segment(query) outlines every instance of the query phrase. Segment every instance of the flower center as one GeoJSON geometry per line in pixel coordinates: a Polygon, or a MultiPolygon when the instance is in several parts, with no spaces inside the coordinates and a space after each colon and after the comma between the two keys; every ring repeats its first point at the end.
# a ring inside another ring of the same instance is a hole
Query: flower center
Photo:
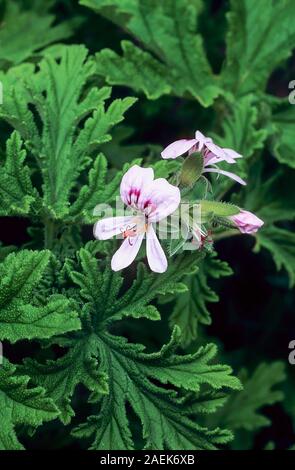
{"type": "Polygon", "coordinates": [[[146,217],[144,217],[140,215],[140,216],[136,217],[132,220],[130,225],[122,227],[121,230],[124,239],[128,239],[129,244],[132,246],[134,242],[134,238],[138,235],[144,233],[146,233],[148,228],[148,223],[146,219],[146,217]]]}
{"type": "Polygon", "coordinates": [[[146,225],[148,223],[148,219],[151,214],[156,210],[156,206],[150,199],[146,199],[143,203],[139,199],[141,194],[141,190],[136,188],[131,188],[128,193],[127,202],[129,206],[136,209],[139,213],[143,214],[146,220],[145,221],[146,225]]]}

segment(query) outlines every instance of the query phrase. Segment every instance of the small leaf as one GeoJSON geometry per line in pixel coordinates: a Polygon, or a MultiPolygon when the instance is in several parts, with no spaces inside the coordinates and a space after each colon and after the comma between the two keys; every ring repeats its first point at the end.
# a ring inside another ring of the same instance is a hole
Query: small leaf
{"type": "Polygon", "coordinates": [[[24,215],[29,213],[32,205],[38,196],[37,191],[32,186],[30,170],[24,163],[26,156],[26,152],[23,148],[23,143],[18,132],[13,132],[7,141],[6,146],[6,157],[5,164],[1,167],[0,180],[0,215],[24,215]]]}

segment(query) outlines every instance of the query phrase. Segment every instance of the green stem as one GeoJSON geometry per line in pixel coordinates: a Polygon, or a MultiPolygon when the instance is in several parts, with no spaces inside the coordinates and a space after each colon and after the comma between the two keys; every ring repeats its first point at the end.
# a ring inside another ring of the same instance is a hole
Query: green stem
{"type": "Polygon", "coordinates": [[[44,232],[45,236],[44,237],[44,245],[46,249],[50,249],[50,251],[53,247],[54,242],[56,235],[57,228],[54,221],[50,220],[47,219],[44,224],[45,225],[44,232]]]}

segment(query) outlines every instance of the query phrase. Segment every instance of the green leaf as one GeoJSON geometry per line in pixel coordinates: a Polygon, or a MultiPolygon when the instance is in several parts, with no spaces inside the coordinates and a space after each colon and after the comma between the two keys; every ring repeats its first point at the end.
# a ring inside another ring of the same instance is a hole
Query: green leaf
{"type": "Polygon", "coordinates": [[[122,85],[129,86],[132,82],[132,88],[137,92],[143,92],[148,98],[153,100],[157,99],[163,95],[170,93],[172,84],[168,83],[165,76],[166,68],[148,52],[143,51],[129,41],[122,41],[121,44],[123,55],[121,56],[109,49],[104,49],[96,54],[97,66],[97,71],[99,75],[105,76],[107,83],[114,85],[122,85]]]}
{"type": "Polygon", "coordinates": [[[251,169],[249,175],[249,184],[245,187],[244,191],[235,197],[235,202],[251,211],[259,216],[266,224],[270,224],[274,222],[289,220],[293,220],[295,216],[295,194],[293,181],[295,174],[294,170],[283,168],[278,169],[272,176],[266,178],[264,174],[262,161],[255,163],[251,169]]]}
{"type": "Polygon", "coordinates": [[[208,277],[216,279],[222,277],[231,275],[232,271],[226,262],[219,260],[214,253],[203,260],[200,264],[197,273],[190,276],[186,277],[184,281],[187,287],[187,291],[179,295],[177,298],[169,321],[171,326],[178,325],[182,333],[181,340],[184,347],[188,346],[191,342],[197,338],[199,324],[210,325],[212,320],[206,304],[209,302],[218,302],[219,297],[211,288],[208,284],[208,277]]]}
{"type": "Polygon", "coordinates": [[[137,278],[127,290],[123,289],[123,279],[120,273],[112,271],[95,257],[96,249],[93,243],[79,251],[78,262],[67,261],[65,270],[76,286],[69,289],[68,294],[80,309],[83,329],[67,338],[54,338],[55,342],[68,349],[65,355],[56,361],[48,361],[42,364],[34,361],[26,361],[20,372],[29,374],[36,385],[42,383],[59,408],[63,422],[68,423],[74,414],[70,401],[77,385],[82,382],[91,392],[89,399],[95,414],[88,417],[87,421],[76,428],[74,435],[78,437],[93,437],[92,449],[131,449],[135,448],[130,429],[130,417],[125,405],[130,404],[140,421],[143,438],[147,448],[187,449],[191,448],[214,449],[217,445],[228,442],[232,437],[230,432],[218,428],[210,430],[198,424],[198,414],[212,412],[224,402],[221,396],[228,389],[238,390],[241,382],[234,378],[230,367],[211,363],[217,349],[212,345],[200,348],[194,355],[177,354],[181,336],[179,329],[175,328],[170,342],[158,352],[147,353],[143,345],[130,343],[122,336],[116,336],[108,331],[119,320],[126,317],[159,319],[159,314],[152,302],[159,294],[183,292],[186,287],[181,281],[184,276],[195,272],[199,257],[179,256],[166,272],[158,276],[139,265],[137,278]]]}
{"type": "Polygon", "coordinates": [[[227,35],[227,57],[222,76],[224,86],[236,95],[243,95],[258,89],[263,90],[271,73],[281,62],[290,56],[295,40],[295,25],[293,19],[295,12],[295,5],[293,0],[283,0],[276,2],[265,0],[256,1],[250,0],[230,1],[231,9],[228,15],[229,28],[227,35]]]}
{"type": "Polygon", "coordinates": [[[249,95],[234,101],[231,105],[231,112],[225,116],[222,122],[222,136],[214,135],[214,138],[220,146],[234,149],[244,157],[237,160],[234,167],[236,172],[237,167],[240,171],[245,170],[240,176],[246,176],[246,169],[247,159],[252,156],[255,150],[262,149],[265,141],[268,135],[268,130],[259,128],[260,124],[258,120],[259,116],[257,105],[253,96],[249,95]]]}
{"type": "Polygon", "coordinates": [[[143,437],[146,442],[146,448],[153,449],[214,449],[216,444],[227,442],[231,435],[217,428],[211,431],[201,427],[190,417],[191,409],[186,412],[181,395],[181,389],[195,391],[199,390],[200,385],[206,384],[216,389],[227,387],[237,389],[241,386],[238,381],[231,376],[231,369],[226,366],[208,364],[216,352],[213,344],[203,348],[193,355],[177,356],[174,351],[180,334],[176,328],[169,344],[163,347],[160,352],[147,355],[143,350],[143,346],[126,343],[123,339],[106,334],[100,337],[99,347],[102,360],[102,365],[109,377],[109,394],[102,398],[100,416],[91,416],[86,423],[81,425],[73,432],[76,437],[84,437],[94,434],[94,442],[91,449],[132,449],[133,445],[128,417],[125,409],[126,403],[130,404],[141,421],[143,437]],[[163,386],[167,384],[176,386],[180,395],[175,391],[163,386]],[[157,379],[157,385],[150,380],[157,379]]]}
{"type": "Polygon", "coordinates": [[[18,131],[24,141],[31,145],[38,147],[40,146],[40,140],[37,126],[34,120],[33,114],[29,108],[30,97],[27,89],[25,85],[26,82],[31,82],[34,75],[35,68],[33,64],[23,64],[16,67],[11,67],[6,73],[0,70],[0,79],[2,83],[5,96],[3,103],[0,107],[0,117],[9,123],[9,125],[18,131]]]}
{"type": "Polygon", "coordinates": [[[15,430],[16,426],[21,425],[39,426],[45,421],[54,420],[58,415],[58,411],[51,398],[46,397],[44,388],[40,387],[36,387],[32,388],[29,383],[29,377],[25,375],[20,376],[15,374],[16,368],[11,364],[6,359],[0,368],[0,415],[1,419],[0,436],[0,450],[19,450],[23,449],[22,444],[18,441],[15,430]]]}
{"type": "Polygon", "coordinates": [[[84,223],[94,223],[97,219],[98,213],[93,210],[101,203],[105,208],[106,200],[108,204],[112,203],[119,194],[119,189],[122,178],[124,174],[131,165],[140,163],[140,161],[138,160],[125,164],[121,171],[117,171],[115,175],[109,180],[107,168],[107,160],[103,154],[99,154],[94,162],[93,166],[89,172],[89,180],[88,184],[82,187],[76,200],[70,209],[69,214],[74,220],[84,223]]]}
{"type": "Polygon", "coordinates": [[[91,391],[100,394],[108,393],[108,386],[106,380],[107,376],[100,370],[98,361],[93,353],[96,353],[96,349],[92,346],[93,340],[91,338],[85,340],[79,341],[61,358],[56,361],[48,361],[43,364],[32,360],[26,360],[21,368],[21,372],[29,375],[34,383],[45,387],[49,396],[51,397],[61,413],[59,417],[64,424],[68,424],[75,413],[71,406],[71,399],[78,384],[82,384],[91,391]]]}
{"type": "Polygon", "coordinates": [[[80,296],[84,299],[81,305],[86,312],[88,308],[95,311],[93,319],[96,326],[101,323],[108,325],[117,320],[127,317],[141,318],[144,317],[154,320],[159,320],[160,316],[158,310],[152,305],[148,304],[159,295],[180,293],[178,292],[184,292],[187,288],[180,280],[187,274],[195,272],[201,255],[193,257],[183,255],[178,257],[173,264],[170,265],[167,271],[160,276],[150,272],[144,267],[142,263],[138,265],[137,277],[127,291],[119,297],[118,294],[122,287],[123,279],[119,272],[112,272],[108,266],[101,273],[96,258],[87,249],[81,249],[79,253],[81,264],[82,272],[78,272],[74,270],[69,270],[69,275],[72,279],[80,288],[80,296]],[[85,299],[87,303],[85,306],[85,299]]]}
{"type": "Polygon", "coordinates": [[[159,318],[159,314],[154,307],[147,305],[159,295],[169,294],[173,294],[185,291],[187,287],[180,280],[186,275],[196,271],[199,258],[198,256],[192,257],[184,255],[178,256],[170,266],[167,271],[160,276],[150,272],[140,263],[138,269],[137,277],[127,291],[121,297],[117,298],[122,285],[123,279],[121,275],[112,271],[107,267],[102,274],[98,266],[96,258],[90,255],[87,250],[81,249],[80,254],[82,273],[72,271],[69,273],[74,282],[80,287],[83,298],[90,302],[95,310],[95,323],[105,322],[107,324],[125,317],[146,317],[154,320],[159,318]]]}
{"type": "Polygon", "coordinates": [[[284,109],[278,112],[273,115],[273,122],[275,126],[276,133],[273,137],[272,142],[272,147],[274,154],[280,163],[282,163],[294,169],[295,167],[294,144],[294,137],[295,115],[295,106],[288,103],[288,106],[284,109]]]}
{"type": "Polygon", "coordinates": [[[6,5],[5,14],[3,19],[1,19],[0,42],[0,62],[6,62],[10,64],[17,64],[29,58],[33,53],[54,42],[67,38],[73,34],[74,21],[67,21],[57,25],[53,26],[55,20],[55,16],[47,12],[48,8],[44,2],[43,7],[43,11],[36,11],[32,9],[26,10],[21,9],[19,2],[10,0],[6,5]]]}
{"type": "MultiPolygon", "coordinates": [[[[94,162],[93,166],[89,172],[89,184],[84,186],[80,190],[78,197],[70,209],[70,215],[73,217],[77,217],[82,218],[84,213],[86,216],[86,211],[88,210],[92,211],[98,203],[102,202],[100,195],[104,193],[105,185],[105,180],[107,172],[107,160],[103,154],[99,154],[94,162]]],[[[112,181],[112,187],[114,187],[116,192],[119,183],[117,179],[114,184],[112,181]]]]}
{"type": "Polygon", "coordinates": [[[222,416],[219,421],[233,429],[244,429],[250,431],[256,430],[270,424],[270,420],[260,412],[262,407],[273,404],[282,400],[284,396],[281,390],[274,389],[277,385],[286,379],[284,363],[280,362],[274,362],[270,364],[261,363],[251,375],[243,368],[239,376],[243,384],[244,389],[238,393],[234,393],[220,412],[222,416]]]}
{"type": "Polygon", "coordinates": [[[1,340],[6,339],[13,343],[21,339],[46,338],[80,328],[80,322],[76,312],[72,310],[69,300],[60,295],[54,295],[46,299],[46,305],[35,305],[30,303],[31,301],[33,289],[38,285],[49,261],[50,251],[44,251],[36,252],[23,250],[18,253],[13,253],[7,256],[4,261],[0,266],[1,281],[0,286],[0,336],[1,340]]]}
{"type": "Polygon", "coordinates": [[[13,245],[3,245],[1,241],[0,244],[0,262],[1,262],[5,259],[7,255],[15,251],[16,249],[17,248],[13,245]]]}
{"type": "Polygon", "coordinates": [[[3,76],[4,87],[9,86],[1,116],[17,129],[34,155],[43,177],[43,196],[44,202],[51,217],[60,218],[65,218],[69,211],[69,200],[76,186],[78,175],[89,165],[93,153],[97,146],[111,139],[109,132],[112,127],[121,121],[126,110],[134,103],[135,99],[127,98],[114,100],[106,110],[105,101],[110,97],[110,90],[107,86],[100,89],[95,87],[87,88],[89,81],[95,74],[95,67],[92,59],[87,57],[87,49],[83,46],[70,46],[61,48],[61,56],[56,58],[51,55],[46,55],[39,65],[40,70],[36,71],[31,67],[22,67],[16,68],[3,76]],[[29,108],[33,105],[39,115],[42,124],[37,126],[34,115],[29,108]],[[21,82],[14,85],[16,78],[20,78],[21,82]]]}
{"type": "Polygon", "coordinates": [[[0,169],[0,215],[23,215],[29,213],[31,204],[35,201],[37,194],[36,190],[32,186],[29,169],[24,163],[26,156],[26,152],[22,147],[22,142],[20,136],[17,132],[13,132],[6,144],[6,159],[4,164],[0,169]]]}
{"type": "Polygon", "coordinates": [[[173,175],[177,172],[178,172],[181,166],[180,162],[176,160],[168,160],[170,161],[164,160],[161,160],[157,161],[151,165],[154,170],[154,174],[155,178],[164,178],[168,179],[169,176],[173,175]]]}
{"type": "Polygon", "coordinates": [[[123,101],[117,100],[112,103],[105,113],[103,102],[109,95],[109,90],[105,89],[98,90],[94,87],[81,103],[78,101],[84,85],[94,72],[92,61],[86,59],[87,51],[83,46],[73,46],[66,49],[59,63],[47,56],[40,64],[40,80],[45,87],[46,95],[50,99],[44,99],[40,93],[37,98],[41,104],[41,114],[44,118],[44,127],[42,139],[43,143],[42,150],[43,157],[41,162],[44,179],[44,199],[48,205],[56,208],[66,205],[70,191],[79,172],[83,166],[86,157],[92,146],[111,138],[106,134],[110,127],[123,118],[123,113],[134,102],[127,98],[123,101]],[[88,118],[78,136],[74,134],[75,127],[83,117],[87,116],[95,108],[93,116],[88,118]],[[76,70],[80,70],[79,74],[75,74],[76,70]]]}
{"type": "MultiPolygon", "coordinates": [[[[257,104],[253,96],[249,95],[235,100],[230,103],[230,111],[225,110],[225,116],[222,122],[222,135],[213,134],[212,137],[221,147],[233,149],[242,155],[243,158],[238,158],[234,165],[230,166],[226,163],[219,163],[218,167],[226,171],[230,171],[245,179],[251,183],[251,179],[248,176],[251,164],[256,151],[263,149],[265,141],[271,131],[266,126],[261,129],[261,119],[257,104]]],[[[219,196],[224,194],[236,183],[232,180],[227,178],[219,178],[214,180],[214,193],[219,196]]]]}
{"type": "Polygon", "coordinates": [[[199,0],[190,1],[186,0],[168,0],[164,2],[159,2],[155,0],[135,0],[131,2],[116,0],[81,0],[80,3],[93,9],[125,29],[140,43],[145,47],[145,52],[128,40],[121,43],[123,55],[119,55],[109,49],[104,49],[96,55],[97,63],[97,72],[105,77],[109,84],[132,86],[135,90],[144,92],[151,99],[156,99],[165,94],[171,93],[177,96],[190,96],[200,101],[202,105],[209,106],[221,92],[217,79],[213,74],[205,53],[201,36],[197,32],[196,18],[201,11],[202,5],[199,0]]]}
{"type": "Polygon", "coordinates": [[[294,286],[295,280],[295,234],[287,230],[273,226],[269,226],[264,228],[258,232],[256,236],[257,240],[255,247],[255,251],[258,252],[261,248],[265,248],[271,252],[278,270],[285,268],[289,276],[290,287],[294,286]]]}
{"type": "MultiPolygon", "coordinates": [[[[133,143],[133,141],[135,136],[136,128],[122,124],[115,127],[112,132],[112,139],[111,141],[101,145],[102,152],[106,155],[107,159],[111,166],[116,168],[121,169],[124,164],[136,159],[140,156],[145,156],[148,163],[154,156],[158,160],[158,156],[161,151],[161,146],[156,144],[144,143],[133,143]]],[[[164,161],[157,161],[156,166],[161,163],[165,163],[164,161]]],[[[168,164],[168,168],[173,163],[172,159],[168,164]]],[[[175,161],[173,162],[178,165],[180,163],[175,161]]],[[[164,176],[156,176],[159,177],[166,177],[164,176]]]]}

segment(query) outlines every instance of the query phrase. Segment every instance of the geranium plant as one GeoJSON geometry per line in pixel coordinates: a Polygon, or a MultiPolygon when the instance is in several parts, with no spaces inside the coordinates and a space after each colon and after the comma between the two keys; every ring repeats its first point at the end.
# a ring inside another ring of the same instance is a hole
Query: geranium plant
{"type": "MultiPolygon", "coordinates": [[[[252,329],[271,328],[258,338],[254,355],[249,344],[232,345],[233,331],[246,331],[245,320],[236,314],[231,300],[240,296],[222,289],[247,273],[251,255],[251,273],[241,288],[243,303],[257,287],[251,277],[265,256],[267,265],[266,284],[290,303],[295,279],[294,192],[294,168],[293,135],[295,109],[286,98],[281,98],[269,77],[289,57],[295,45],[294,2],[289,0],[278,2],[246,0],[223,2],[216,14],[211,2],[183,0],[80,0],[80,5],[53,1],[15,0],[3,3],[0,34],[1,132],[0,210],[3,238],[0,248],[0,418],[0,449],[80,447],[101,450],[165,449],[178,450],[232,448],[252,448],[256,432],[271,423],[263,407],[282,402],[279,409],[294,423],[294,371],[281,361],[281,353],[263,352],[261,345],[274,338],[277,325],[284,321],[280,311],[276,320],[258,318],[252,329]],[[220,296],[220,316],[211,317],[207,304],[219,301],[214,285],[220,296]],[[231,322],[229,337],[220,332],[224,318],[231,322]],[[233,271],[225,259],[228,253],[232,256],[233,271]],[[219,283],[215,281],[234,273],[235,277],[219,283]],[[244,253],[242,263],[235,262],[239,252],[244,253]],[[57,437],[49,444],[48,435],[54,432],[57,437]]],[[[292,436],[288,435],[285,448],[291,446],[292,436]]],[[[264,447],[277,445],[267,441],[264,447]]]]}

